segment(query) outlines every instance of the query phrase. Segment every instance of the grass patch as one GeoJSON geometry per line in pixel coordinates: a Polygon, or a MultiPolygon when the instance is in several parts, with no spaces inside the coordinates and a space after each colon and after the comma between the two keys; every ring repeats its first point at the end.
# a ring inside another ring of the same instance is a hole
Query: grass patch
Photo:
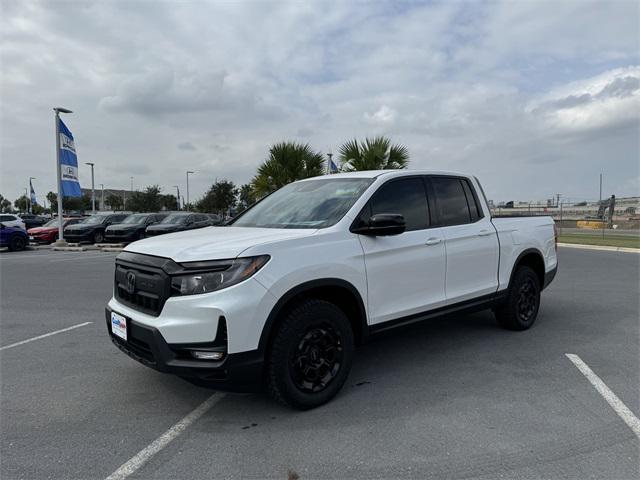
{"type": "Polygon", "coordinates": [[[558,242],[565,243],[595,245],[606,246],[623,247],[640,248],[640,236],[618,235],[608,233],[606,230],[603,238],[602,233],[596,234],[566,234],[558,236],[558,242]]]}

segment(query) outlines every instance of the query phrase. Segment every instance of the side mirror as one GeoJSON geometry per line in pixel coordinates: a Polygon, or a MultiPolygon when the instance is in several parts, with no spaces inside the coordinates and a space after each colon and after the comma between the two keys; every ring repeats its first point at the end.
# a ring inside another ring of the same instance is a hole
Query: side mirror
{"type": "Polygon", "coordinates": [[[7,227],[2,223],[0,223],[0,229],[3,229],[7,227]]]}
{"type": "Polygon", "coordinates": [[[357,234],[373,236],[385,236],[401,234],[406,230],[406,223],[403,215],[399,214],[386,213],[384,214],[376,214],[370,217],[368,221],[364,224],[354,228],[350,231],[357,234]]]}

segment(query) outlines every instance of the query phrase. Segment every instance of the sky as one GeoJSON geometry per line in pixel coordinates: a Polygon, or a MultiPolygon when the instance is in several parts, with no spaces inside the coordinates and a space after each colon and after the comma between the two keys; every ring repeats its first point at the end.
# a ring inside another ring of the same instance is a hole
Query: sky
{"type": "Polygon", "coordinates": [[[202,195],[215,179],[228,179],[240,184],[249,182],[273,143],[286,140],[308,143],[321,153],[337,153],[341,144],[350,139],[383,134],[410,149],[410,168],[452,170],[478,175],[489,198],[496,200],[543,200],[559,193],[566,199],[597,199],[599,173],[604,173],[603,195],[640,196],[640,4],[634,1],[388,2],[332,2],[72,1],[0,1],[0,193],[11,200],[23,193],[30,175],[39,198],[55,187],[55,139],[52,107],[61,106],[74,111],[63,119],[74,134],[82,187],[90,187],[90,168],[83,162],[94,162],[96,182],[108,188],[129,188],[132,175],[135,189],[158,183],[165,193],[173,193],[177,184],[184,195],[186,170],[195,171],[190,177],[191,200],[202,195]]]}

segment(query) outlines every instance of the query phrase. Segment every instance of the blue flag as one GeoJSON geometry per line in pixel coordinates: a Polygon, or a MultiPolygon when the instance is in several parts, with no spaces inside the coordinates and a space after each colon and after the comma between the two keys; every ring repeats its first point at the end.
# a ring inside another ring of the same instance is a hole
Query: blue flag
{"type": "Polygon", "coordinates": [[[36,195],[32,184],[31,179],[29,180],[30,186],[30,200],[32,205],[36,205],[37,203],[36,195]]]}
{"type": "Polygon", "coordinates": [[[62,120],[59,120],[60,146],[61,179],[62,189],[62,195],[68,197],[82,197],[81,189],[78,178],[78,165],[73,136],[62,120]]]}
{"type": "Polygon", "coordinates": [[[338,168],[336,164],[330,159],[329,161],[330,163],[330,173],[336,173],[338,172],[338,168]]]}

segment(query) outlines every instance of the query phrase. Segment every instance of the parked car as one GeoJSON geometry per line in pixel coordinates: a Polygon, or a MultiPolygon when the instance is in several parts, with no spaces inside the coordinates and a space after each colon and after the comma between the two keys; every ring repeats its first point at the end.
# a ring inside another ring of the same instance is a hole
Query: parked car
{"type": "Polygon", "coordinates": [[[122,222],[130,213],[114,213],[102,212],[91,216],[83,218],[80,222],[64,228],[63,234],[66,241],[71,242],[83,242],[100,243],[104,242],[105,230],[109,225],[122,222]]]}
{"type": "Polygon", "coordinates": [[[25,228],[27,229],[38,227],[43,225],[49,221],[49,219],[44,217],[33,214],[21,214],[20,217],[25,224],[25,228]]]}
{"type": "Polygon", "coordinates": [[[18,227],[26,231],[26,227],[25,223],[19,216],[11,214],[0,214],[0,222],[4,224],[5,226],[18,227]]]}
{"type": "Polygon", "coordinates": [[[207,214],[212,223],[212,225],[221,225],[223,222],[224,221],[222,216],[217,214],[207,214]]]}
{"type": "Polygon", "coordinates": [[[107,305],[106,322],[111,340],[125,353],[149,367],[218,388],[242,390],[264,384],[275,400],[299,409],[313,408],[330,400],[341,388],[349,374],[356,344],[375,334],[402,325],[464,311],[492,309],[500,326],[512,330],[530,329],[538,314],[542,290],[553,280],[557,270],[555,223],[550,217],[493,218],[479,181],[473,176],[446,172],[394,170],[328,175],[294,182],[269,195],[235,218],[229,226],[142,240],[129,245],[116,259],[113,297],[107,305]]]}
{"type": "Polygon", "coordinates": [[[147,228],[145,232],[147,236],[153,236],[180,231],[196,229],[213,225],[212,221],[206,214],[202,214],[186,212],[177,212],[170,214],[160,222],[147,228]]]}
{"type": "MultiPolygon", "coordinates": [[[[42,244],[49,244],[57,240],[59,231],[58,229],[59,223],[57,218],[50,220],[42,226],[33,228],[27,230],[29,237],[29,241],[32,242],[42,244]]],[[[79,217],[73,218],[63,218],[63,229],[70,225],[76,224],[83,219],[79,217]]]]}
{"type": "Polygon", "coordinates": [[[166,218],[168,214],[162,213],[140,213],[130,215],[124,219],[121,223],[111,225],[105,229],[105,240],[112,243],[129,242],[138,240],[145,237],[145,231],[148,226],[156,224],[166,218]]]}
{"type": "Polygon", "coordinates": [[[16,226],[10,226],[0,222],[0,247],[7,247],[11,251],[19,251],[24,249],[28,243],[28,237],[26,232],[23,228],[16,226]]]}

